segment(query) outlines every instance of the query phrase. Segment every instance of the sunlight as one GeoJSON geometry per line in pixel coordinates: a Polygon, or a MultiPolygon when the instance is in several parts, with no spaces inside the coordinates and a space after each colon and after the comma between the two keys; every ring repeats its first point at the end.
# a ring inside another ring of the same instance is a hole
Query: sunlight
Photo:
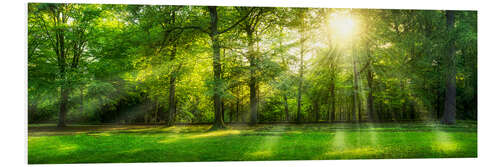
{"type": "Polygon", "coordinates": [[[213,137],[222,136],[233,135],[242,133],[238,130],[220,130],[218,131],[209,132],[198,135],[187,137],[192,139],[196,138],[213,137]]]}
{"type": "Polygon", "coordinates": [[[277,136],[272,135],[266,136],[265,136],[263,140],[262,144],[259,145],[257,151],[255,152],[248,153],[247,152],[248,156],[259,158],[262,158],[271,157],[273,154],[272,150],[275,150],[278,144],[282,137],[283,133],[283,131],[285,131],[283,126],[273,126],[270,130],[270,131],[274,132],[278,132],[281,134],[277,136]]]}
{"type": "Polygon", "coordinates": [[[76,150],[78,147],[78,145],[62,145],[64,146],[59,146],[57,150],[60,152],[67,152],[76,150]]]}
{"type": "Polygon", "coordinates": [[[378,133],[374,132],[375,128],[372,123],[367,123],[368,126],[370,130],[366,133],[368,133],[370,138],[371,144],[376,145],[378,144],[378,140],[376,139],[378,139],[377,134],[378,133]]]}
{"type": "Polygon", "coordinates": [[[432,149],[435,150],[445,152],[447,153],[456,151],[458,148],[458,144],[454,142],[441,142],[443,143],[439,143],[433,144],[432,149]]]}
{"type": "Polygon", "coordinates": [[[111,136],[111,134],[107,132],[99,132],[95,133],[88,133],[89,136],[99,137],[103,136],[108,137],[106,136],[111,136]]]}
{"type": "MultiPolygon", "coordinates": [[[[332,145],[333,146],[332,149],[334,151],[341,149],[344,149],[346,146],[345,137],[346,135],[344,131],[336,129],[334,133],[334,139],[332,145]]],[[[341,124],[342,129],[344,129],[344,125],[342,124],[341,124]]]]}
{"type": "Polygon", "coordinates": [[[333,156],[334,157],[339,156],[348,158],[350,157],[354,157],[370,155],[377,155],[383,152],[383,150],[371,147],[361,147],[363,148],[358,148],[347,150],[338,151],[334,151],[326,152],[324,155],[324,156],[329,157],[333,156]]]}
{"type": "Polygon", "coordinates": [[[268,150],[264,151],[258,151],[248,154],[251,155],[253,157],[260,158],[264,158],[272,156],[272,151],[268,150]]]}
{"type": "Polygon", "coordinates": [[[158,143],[171,143],[176,141],[180,138],[178,134],[174,134],[176,135],[171,135],[166,137],[164,140],[158,141],[158,143]]]}
{"type": "Polygon", "coordinates": [[[340,39],[344,40],[348,40],[352,38],[353,37],[351,36],[356,34],[358,30],[357,25],[358,24],[356,19],[348,12],[338,12],[340,13],[335,13],[331,14],[330,25],[330,27],[333,31],[333,35],[334,35],[340,39]]]}
{"type": "Polygon", "coordinates": [[[434,133],[436,137],[432,145],[432,149],[435,150],[445,152],[453,152],[457,150],[458,148],[458,144],[453,140],[451,136],[444,131],[441,130],[440,127],[433,125],[438,131],[434,133]]]}

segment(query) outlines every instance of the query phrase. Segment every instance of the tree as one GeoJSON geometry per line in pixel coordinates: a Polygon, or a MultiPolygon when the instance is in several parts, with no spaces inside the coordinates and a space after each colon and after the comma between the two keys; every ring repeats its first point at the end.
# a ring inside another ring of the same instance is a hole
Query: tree
{"type": "Polygon", "coordinates": [[[223,92],[223,81],[221,78],[221,69],[220,46],[220,35],[229,31],[235,27],[241,22],[247,18],[250,13],[245,16],[241,18],[233,24],[225,29],[219,30],[219,17],[216,5],[208,7],[210,15],[210,24],[208,33],[210,37],[212,44],[213,60],[214,86],[213,90],[214,108],[215,115],[214,122],[212,129],[220,129],[225,127],[223,119],[221,96],[223,92]]]}
{"type": "Polygon", "coordinates": [[[445,13],[446,17],[447,34],[448,34],[447,50],[446,61],[447,65],[446,82],[446,89],[445,106],[441,122],[444,124],[455,124],[456,106],[456,79],[455,46],[454,33],[455,16],[454,11],[447,10],[445,13]]]}
{"type": "Polygon", "coordinates": [[[65,121],[68,110],[69,97],[74,85],[78,79],[80,71],[79,71],[82,58],[84,54],[92,28],[94,19],[98,17],[100,12],[99,9],[94,6],[71,4],[32,4],[37,6],[33,8],[35,15],[34,15],[41,25],[39,25],[45,34],[44,34],[50,45],[57,60],[58,74],[58,82],[60,95],[59,106],[59,116],[58,127],[66,127],[66,122],[65,121]]]}

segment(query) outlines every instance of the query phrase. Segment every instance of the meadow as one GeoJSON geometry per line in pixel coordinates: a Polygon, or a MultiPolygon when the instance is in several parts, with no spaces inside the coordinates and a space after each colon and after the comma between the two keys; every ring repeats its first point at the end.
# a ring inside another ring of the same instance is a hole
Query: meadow
{"type": "Polygon", "coordinates": [[[443,125],[435,123],[363,123],[355,124],[349,123],[317,124],[260,124],[256,126],[248,126],[244,124],[237,124],[229,125],[227,129],[211,131],[209,125],[177,125],[168,127],[156,125],[69,125],[65,128],[56,128],[51,124],[30,124],[28,128],[28,164],[84,163],[115,163],[138,162],[167,162],[190,161],[246,161],[269,160],[326,160],[349,159],[388,159],[411,158],[436,158],[477,157],[477,124],[473,122],[460,122],[454,125],[443,125]]]}

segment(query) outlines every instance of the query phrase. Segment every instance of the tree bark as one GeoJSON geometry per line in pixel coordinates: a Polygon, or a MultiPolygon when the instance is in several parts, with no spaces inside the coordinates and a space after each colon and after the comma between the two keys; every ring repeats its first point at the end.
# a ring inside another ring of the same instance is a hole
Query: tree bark
{"type": "Polygon", "coordinates": [[[319,104],[318,100],[315,100],[314,105],[314,109],[313,109],[315,112],[315,121],[318,122],[319,122],[320,111],[319,104]]]}
{"type": "MultiPolygon", "coordinates": [[[[65,42],[64,30],[61,28],[56,28],[56,46],[54,49],[56,53],[58,56],[58,63],[60,74],[60,78],[62,81],[62,83],[60,87],[61,94],[60,101],[60,105],[59,118],[57,127],[65,127],[66,125],[65,121],[68,107],[68,100],[69,88],[67,88],[68,84],[68,82],[66,76],[67,71],[66,68],[67,65],[66,60],[65,46],[64,42],[65,42]]],[[[56,17],[55,22],[56,20],[56,24],[63,24],[65,23],[64,19],[64,15],[63,13],[55,12],[54,17],[56,17]]]]}
{"type": "Polygon", "coordinates": [[[250,125],[256,125],[257,123],[257,106],[258,108],[257,89],[256,70],[256,55],[255,51],[254,46],[253,32],[250,27],[247,27],[246,30],[248,43],[249,53],[248,57],[250,62],[250,80],[249,84],[250,94],[250,125]]]}
{"type": "Polygon", "coordinates": [[[240,108],[240,104],[239,93],[239,85],[238,88],[238,93],[237,91],[238,95],[236,98],[236,116],[235,120],[237,123],[240,119],[239,120],[240,115],[239,117],[240,113],[239,115],[240,108]]]}
{"type": "Polygon", "coordinates": [[[298,90],[297,109],[297,123],[300,123],[301,121],[301,109],[302,103],[301,105],[302,96],[303,82],[304,64],[304,60],[305,48],[304,44],[306,39],[305,38],[304,25],[301,25],[299,32],[300,34],[300,53],[299,76],[299,85],[298,90]]]}
{"type": "MultiPolygon", "coordinates": [[[[355,120],[356,118],[356,109],[359,107],[357,103],[358,99],[358,81],[357,68],[355,58],[355,53],[354,44],[352,47],[352,55],[353,73],[353,92],[352,101],[353,105],[352,110],[352,119],[355,120]]],[[[360,120],[359,118],[358,121],[360,120]]]]}
{"type": "Polygon", "coordinates": [[[372,60],[370,52],[370,47],[368,41],[366,44],[366,52],[368,59],[366,68],[367,72],[366,76],[368,88],[367,104],[367,108],[370,122],[371,121],[375,121],[376,120],[375,116],[373,100],[373,73],[371,68],[372,62],[372,60]]]}
{"type": "Polygon", "coordinates": [[[176,78],[174,74],[172,75],[171,75],[169,83],[169,106],[167,118],[167,126],[171,126],[175,124],[175,113],[176,105],[175,107],[176,102],[175,97],[175,82],[176,78]]]}
{"type": "Polygon", "coordinates": [[[215,114],[214,123],[212,129],[220,129],[225,128],[225,126],[222,118],[221,101],[222,86],[221,73],[220,47],[219,34],[217,29],[218,25],[218,21],[217,6],[210,6],[209,9],[211,21],[210,19],[210,36],[212,43],[213,57],[213,61],[214,83],[215,81],[214,90],[214,110],[215,114]]]}
{"type": "Polygon", "coordinates": [[[447,65],[447,72],[445,103],[443,115],[441,123],[446,124],[455,124],[456,120],[455,121],[456,109],[456,74],[455,55],[455,51],[454,38],[453,33],[455,20],[454,15],[454,11],[449,11],[449,9],[446,13],[446,18],[448,38],[447,57],[446,55],[447,65]]]}
{"type": "Polygon", "coordinates": [[[83,87],[81,87],[80,90],[80,111],[83,115],[84,111],[84,100],[83,87]]]}
{"type": "Polygon", "coordinates": [[[301,121],[301,102],[302,94],[303,80],[302,82],[303,76],[303,71],[302,73],[303,67],[303,55],[301,50],[300,60],[299,79],[298,97],[297,102],[297,123],[300,123],[301,121]]]}
{"type": "Polygon", "coordinates": [[[367,76],[366,74],[368,87],[369,88],[368,92],[367,103],[368,112],[370,121],[376,121],[374,108],[373,91],[373,73],[369,67],[368,66],[367,72],[367,76]]]}
{"type": "Polygon", "coordinates": [[[68,106],[68,100],[69,90],[63,86],[61,88],[61,93],[59,109],[60,109],[59,114],[59,118],[57,127],[66,127],[66,122],[65,122],[68,106]]]}

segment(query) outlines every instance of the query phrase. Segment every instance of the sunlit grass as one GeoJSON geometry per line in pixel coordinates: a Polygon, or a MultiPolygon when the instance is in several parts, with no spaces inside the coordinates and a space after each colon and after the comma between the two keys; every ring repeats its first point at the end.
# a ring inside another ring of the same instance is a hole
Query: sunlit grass
{"type": "Polygon", "coordinates": [[[238,130],[220,130],[218,131],[213,131],[205,133],[199,134],[200,135],[195,135],[187,137],[187,138],[192,139],[200,138],[211,137],[217,137],[221,136],[234,135],[242,133],[238,130]]]}
{"type": "Polygon", "coordinates": [[[363,156],[371,155],[375,155],[383,152],[383,150],[378,149],[370,147],[366,147],[362,148],[358,148],[350,150],[342,150],[326,152],[324,156],[327,157],[331,157],[348,156],[356,156],[365,155],[363,156]]]}
{"type": "Polygon", "coordinates": [[[172,127],[150,126],[125,126],[119,130],[101,127],[94,129],[86,129],[69,134],[63,131],[57,131],[49,135],[40,135],[49,129],[42,129],[30,128],[28,139],[28,163],[87,163],[110,162],[163,162],[176,161],[269,160],[302,160],[325,159],[354,159],[377,158],[432,158],[455,157],[477,157],[477,130],[474,124],[459,124],[455,126],[445,126],[426,124],[389,124],[324,124],[290,125],[259,125],[255,127],[237,126],[230,126],[228,130],[212,131],[206,131],[211,127],[207,125],[193,126],[176,126],[172,127]]]}

